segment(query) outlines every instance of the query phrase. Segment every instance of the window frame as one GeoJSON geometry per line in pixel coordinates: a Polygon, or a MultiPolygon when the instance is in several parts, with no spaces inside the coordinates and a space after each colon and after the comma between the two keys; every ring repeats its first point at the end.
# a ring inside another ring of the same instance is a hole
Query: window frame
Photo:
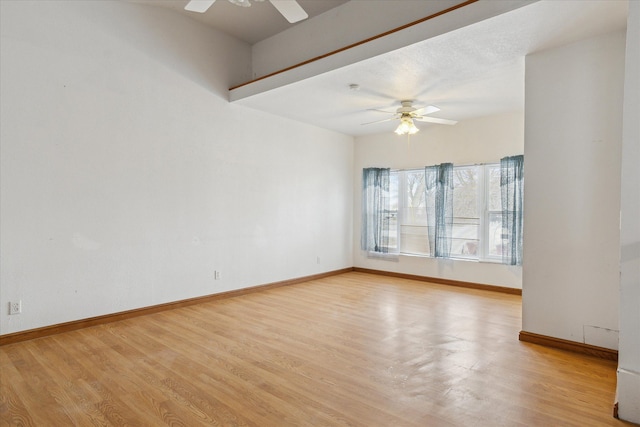
{"type": "MultiPolygon", "coordinates": [[[[484,187],[484,181],[482,171],[477,168],[478,165],[461,165],[457,166],[453,165],[453,172],[455,177],[456,170],[475,169],[476,179],[475,204],[477,217],[467,217],[455,216],[455,194],[456,196],[455,185],[453,194],[454,202],[454,215],[452,218],[454,228],[456,224],[456,218],[463,220],[477,220],[476,242],[477,241],[476,255],[466,255],[463,253],[452,255],[448,258],[455,259],[475,260],[480,259],[482,240],[482,221],[483,223],[482,214],[482,201],[480,196],[484,187]]],[[[451,239],[456,239],[453,235],[451,239]]],[[[462,223],[458,223],[459,226],[462,223]]]]}
{"type": "MultiPolygon", "coordinates": [[[[490,210],[491,193],[490,195],[491,187],[490,183],[491,177],[491,168],[497,168],[498,172],[498,176],[500,176],[500,162],[494,163],[481,164],[482,167],[484,192],[482,212],[485,220],[481,223],[483,240],[481,239],[482,244],[481,261],[502,263],[502,255],[492,255],[489,246],[491,239],[490,235],[491,231],[491,226],[490,228],[492,214],[502,215],[502,210],[490,210]]],[[[500,185],[497,186],[498,195],[500,195],[500,185]]],[[[502,232],[502,226],[500,226],[500,232],[502,232]]]]}
{"type": "MultiPolygon", "coordinates": [[[[490,182],[490,169],[495,167],[500,168],[500,162],[493,163],[460,165],[454,165],[454,169],[459,168],[476,168],[477,178],[476,199],[478,215],[478,251],[476,256],[465,256],[457,254],[448,259],[482,262],[501,263],[501,255],[491,255],[489,246],[491,229],[490,222],[492,214],[498,214],[502,212],[489,210],[491,189],[490,182]]],[[[402,246],[402,226],[419,227],[423,226],[408,222],[408,191],[407,174],[417,172],[424,173],[424,168],[411,168],[409,169],[390,169],[391,180],[395,174],[397,181],[397,207],[395,211],[397,223],[395,233],[396,244],[394,248],[389,247],[389,255],[396,256],[412,256],[433,258],[428,253],[429,246],[427,242],[427,253],[411,252],[404,252],[402,246]]]]}
{"type": "MultiPolygon", "coordinates": [[[[398,201],[398,249],[400,254],[410,256],[428,256],[428,239],[426,234],[427,224],[422,225],[413,223],[409,223],[409,204],[407,174],[410,173],[421,173],[423,177],[423,187],[424,185],[424,168],[416,168],[414,169],[394,170],[398,175],[398,194],[403,196],[398,201]],[[425,239],[427,239],[427,253],[413,252],[402,252],[402,226],[407,227],[424,227],[425,235],[425,239]]],[[[425,207],[425,221],[426,221],[426,205],[425,207]]]]}

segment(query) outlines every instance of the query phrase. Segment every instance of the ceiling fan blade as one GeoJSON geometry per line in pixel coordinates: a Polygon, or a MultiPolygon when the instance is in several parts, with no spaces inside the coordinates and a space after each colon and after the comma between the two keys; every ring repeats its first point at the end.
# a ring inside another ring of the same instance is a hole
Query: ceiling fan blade
{"type": "Polygon", "coordinates": [[[391,114],[395,115],[397,113],[394,111],[388,111],[377,109],[367,109],[367,111],[373,111],[387,114],[391,114]]]}
{"type": "Polygon", "coordinates": [[[202,13],[206,12],[209,8],[216,0],[192,0],[187,3],[184,9],[188,11],[202,13]]]}
{"type": "Polygon", "coordinates": [[[430,106],[423,107],[415,110],[413,113],[419,115],[427,115],[441,110],[439,108],[435,106],[429,105],[430,106]]]}
{"type": "Polygon", "coordinates": [[[308,18],[308,14],[304,10],[295,0],[269,0],[273,5],[285,18],[288,22],[293,23],[303,20],[308,18]]]}
{"type": "Polygon", "coordinates": [[[454,125],[458,122],[456,121],[447,119],[443,119],[430,117],[414,117],[414,120],[425,122],[441,124],[450,125],[454,125]]]}
{"type": "Polygon", "coordinates": [[[392,117],[390,118],[384,119],[371,122],[363,123],[360,125],[367,125],[372,124],[385,122],[398,119],[396,117],[392,117]]]}

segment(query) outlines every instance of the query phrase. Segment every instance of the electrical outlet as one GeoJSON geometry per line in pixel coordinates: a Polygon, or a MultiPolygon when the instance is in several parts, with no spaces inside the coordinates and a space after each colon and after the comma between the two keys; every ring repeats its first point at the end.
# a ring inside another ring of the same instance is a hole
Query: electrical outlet
{"type": "Polygon", "coordinates": [[[221,278],[221,274],[220,271],[215,271],[214,274],[214,278],[215,280],[219,280],[221,278]]]}
{"type": "Polygon", "coordinates": [[[9,315],[11,315],[20,314],[22,310],[22,305],[20,300],[12,302],[9,303],[9,315]]]}

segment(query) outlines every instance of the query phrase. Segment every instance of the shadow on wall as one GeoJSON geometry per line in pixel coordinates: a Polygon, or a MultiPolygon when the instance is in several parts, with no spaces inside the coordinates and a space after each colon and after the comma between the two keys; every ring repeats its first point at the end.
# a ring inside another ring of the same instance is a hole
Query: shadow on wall
{"type": "Polygon", "coordinates": [[[109,34],[123,40],[144,55],[153,59],[163,66],[171,69],[223,99],[228,100],[228,87],[250,80],[251,49],[248,44],[210,28],[190,18],[161,7],[142,5],[116,1],[110,2],[90,2],[85,7],[83,15],[94,24],[101,27],[109,34]]]}

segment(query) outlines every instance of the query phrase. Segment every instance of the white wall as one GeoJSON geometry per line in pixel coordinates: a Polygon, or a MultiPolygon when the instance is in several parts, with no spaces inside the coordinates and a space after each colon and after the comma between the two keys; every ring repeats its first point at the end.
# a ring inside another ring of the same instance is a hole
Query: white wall
{"type": "Polygon", "coordinates": [[[621,239],[620,243],[621,255],[620,318],[618,384],[617,392],[619,408],[619,416],[623,419],[640,424],[640,167],[640,85],[640,2],[630,2],[629,9],[626,44],[625,85],[623,126],[621,208],[621,239]]]}
{"type": "Polygon", "coordinates": [[[521,267],[471,261],[434,259],[425,257],[401,256],[398,262],[370,258],[359,248],[361,220],[361,183],[362,169],[368,167],[388,167],[398,169],[417,168],[447,162],[451,162],[458,165],[495,162],[504,156],[522,154],[524,141],[524,117],[522,111],[472,120],[462,121],[455,126],[419,125],[424,128],[408,141],[406,136],[402,137],[389,133],[356,138],[355,149],[354,214],[354,266],[363,268],[463,281],[515,288],[521,288],[521,267]]]}
{"type": "Polygon", "coordinates": [[[525,215],[523,261],[523,331],[615,349],[618,345],[619,231],[620,169],[625,33],[613,33],[530,55],[526,59],[525,102],[525,215]]]}
{"type": "Polygon", "coordinates": [[[227,103],[227,87],[247,79],[250,73],[250,46],[164,9],[116,1],[1,2],[1,6],[0,239],[0,333],[4,334],[104,314],[324,272],[352,266],[353,138],[227,103]],[[23,314],[8,316],[8,301],[22,300],[23,314]],[[221,272],[221,280],[213,280],[214,269],[221,272]]]}

